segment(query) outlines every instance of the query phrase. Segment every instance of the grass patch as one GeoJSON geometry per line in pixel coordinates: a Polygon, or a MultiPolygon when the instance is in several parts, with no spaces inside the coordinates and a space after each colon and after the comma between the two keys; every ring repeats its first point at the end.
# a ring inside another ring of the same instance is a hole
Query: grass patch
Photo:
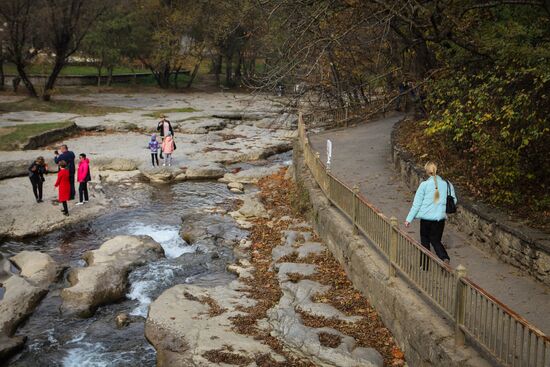
{"type": "Polygon", "coordinates": [[[25,143],[30,137],[52,129],[71,126],[72,122],[60,122],[37,124],[32,124],[13,126],[0,128],[0,150],[9,150],[18,149],[20,144],[25,143]]]}
{"type": "Polygon", "coordinates": [[[164,114],[175,113],[186,113],[199,112],[202,110],[198,110],[192,107],[186,107],[182,108],[173,108],[158,110],[151,113],[146,114],[145,116],[157,118],[161,118],[159,117],[164,114]]]}
{"type": "Polygon", "coordinates": [[[34,98],[27,98],[16,102],[4,103],[0,103],[0,113],[27,111],[34,111],[58,113],[69,113],[87,116],[97,116],[104,115],[108,113],[124,112],[128,109],[118,107],[102,106],[96,106],[82,101],[62,100],[54,100],[47,102],[34,98]]]}

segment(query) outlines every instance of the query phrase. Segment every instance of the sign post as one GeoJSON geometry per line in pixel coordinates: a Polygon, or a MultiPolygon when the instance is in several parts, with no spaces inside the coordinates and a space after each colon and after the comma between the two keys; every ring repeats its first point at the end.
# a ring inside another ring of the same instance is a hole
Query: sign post
{"type": "Polygon", "coordinates": [[[332,144],[331,140],[327,139],[327,163],[326,161],[327,167],[330,167],[332,158],[332,144]]]}

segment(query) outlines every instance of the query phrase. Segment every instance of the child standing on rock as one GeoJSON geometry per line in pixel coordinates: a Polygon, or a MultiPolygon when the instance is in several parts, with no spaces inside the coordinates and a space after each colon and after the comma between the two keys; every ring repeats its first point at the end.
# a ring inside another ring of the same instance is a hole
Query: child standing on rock
{"type": "Polygon", "coordinates": [[[175,146],[171,131],[170,133],[169,131],[162,142],[162,151],[164,154],[164,161],[163,166],[167,166],[165,165],[171,166],[172,160],[172,154],[175,149],[175,146]]]}
{"type": "Polygon", "coordinates": [[[79,156],[79,164],[77,174],[77,180],[79,183],[79,202],[75,205],[81,205],[87,202],[89,198],[88,193],[87,182],[91,181],[91,177],[89,165],[89,160],[83,152],[79,156]]]}
{"type": "Polygon", "coordinates": [[[156,161],[156,165],[159,166],[159,162],[158,155],[159,144],[157,140],[156,134],[151,134],[151,139],[148,146],[150,150],[151,156],[152,166],[154,167],[156,161]]]}
{"type": "Polygon", "coordinates": [[[57,187],[59,191],[58,196],[58,201],[64,206],[62,211],[65,216],[69,216],[67,201],[70,200],[71,193],[70,178],[70,174],[67,168],[67,163],[63,160],[58,162],[59,167],[59,171],[57,177],[57,179],[54,186],[57,187]]]}

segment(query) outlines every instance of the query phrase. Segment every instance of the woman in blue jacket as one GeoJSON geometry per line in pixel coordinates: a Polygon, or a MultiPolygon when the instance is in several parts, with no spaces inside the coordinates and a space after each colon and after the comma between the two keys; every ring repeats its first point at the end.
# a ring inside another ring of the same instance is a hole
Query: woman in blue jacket
{"type": "Polygon", "coordinates": [[[407,228],[415,218],[420,218],[420,230],[421,244],[430,251],[430,243],[434,249],[437,256],[446,263],[449,263],[450,259],[441,241],[444,229],[446,217],[446,201],[447,191],[453,198],[456,205],[457,199],[453,185],[442,179],[437,173],[437,165],[433,162],[427,162],[424,168],[429,177],[426,181],[421,182],[416,192],[412,206],[404,224],[407,228]],[[447,189],[450,184],[450,190],[447,189]]]}

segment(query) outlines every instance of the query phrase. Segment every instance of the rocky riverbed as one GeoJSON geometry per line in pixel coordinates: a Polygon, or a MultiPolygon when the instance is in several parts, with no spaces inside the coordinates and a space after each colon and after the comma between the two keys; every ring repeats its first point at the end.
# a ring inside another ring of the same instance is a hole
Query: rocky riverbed
{"type": "MultiPolygon", "coordinates": [[[[78,207],[70,204],[70,218],[63,217],[55,200],[52,174],[45,181],[45,203],[35,203],[25,170],[31,159],[38,155],[51,156],[51,147],[30,151],[0,152],[0,255],[0,360],[11,366],[230,366],[403,366],[403,355],[373,310],[359,293],[353,290],[345,274],[313,232],[302,215],[292,210],[291,195],[296,195],[287,172],[295,117],[283,114],[278,103],[242,95],[200,94],[190,95],[72,95],[65,98],[107,106],[124,107],[130,111],[102,116],[63,116],[87,131],[65,141],[75,153],[86,152],[92,162],[91,202],[78,207]],[[177,148],[172,167],[151,167],[146,143],[156,124],[152,114],[166,112],[175,124],[177,148]]],[[[61,116],[24,112],[0,116],[0,126],[25,117],[42,123],[61,116]]]]}

